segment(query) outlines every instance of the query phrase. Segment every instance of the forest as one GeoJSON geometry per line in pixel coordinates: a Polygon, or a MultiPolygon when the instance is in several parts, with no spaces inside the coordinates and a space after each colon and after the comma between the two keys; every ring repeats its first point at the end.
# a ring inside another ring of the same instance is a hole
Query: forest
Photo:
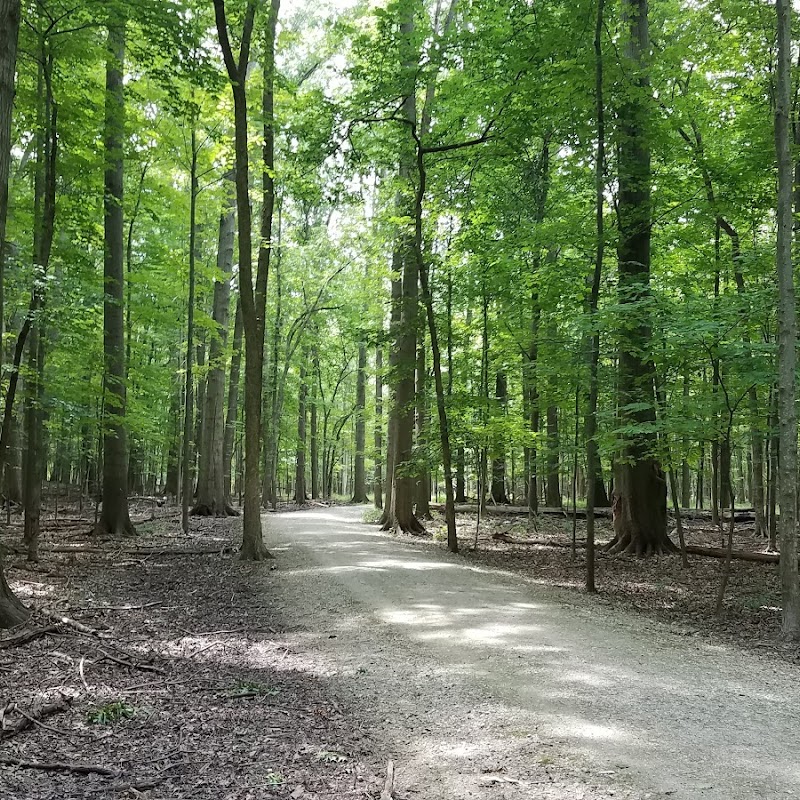
{"type": "MultiPolygon", "coordinates": [[[[113,671],[229,682],[207,701],[277,703],[307,739],[281,738],[283,767],[268,770],[250,795],[237,788],[207,797],[403,797],[378,745],[323,743],[354,734],[323,680],[311,690],[292,644],[274,653],[269,675],[297,670],[273,688],[242,667],[257,646],[305,628],[340,585],[304,617],[297,611],[328,579],[301,589],[290,581],[309,567],[296,553],[315,545],[328,570],[363,570],[366,601],[373,570],[434,569],[419,553],[461,570],[499,569],[573,594],[660,619],[716,618],[716,633],[796,659],[800,622],[795,261],[800,250],[800,47],[790,0],[318,0],[0,0],[0,607],[0,655],[25,646],[39,675],[69,662],[75,691],[29,709],[0,696],[0,737],[73,735],[42,720],[95,697],[79,725],[127,724],[144,749],[150,734],[140,710],[89,682],[113,671]],[[365,561],[374,535],[406,556],[365,561]],[[181,624],[167,614],[190,596],[194,604],[181,624]],[[73,650],[48,650],[52,638],[74,638],[73,650]],[[149,651],[133,644],[148,629],[149,651]],[[230,589],[229,606],[209,606],[230,589]],[[160,624],[173,632],[155,647],[160,624]]],[[[128,767],[0,756],[0,778],[28,771],[88,776],[96,785],[0,786],[0,797],[86,797],[106,790],[141,798],[186,763],[182,732],[176,748],[147,779],[131,779],[128,767]]],[[[330,640],[368,635],[333,625],[350,601],[329,608],[330,640]]],[[[555,798],[573,796],[569,762],[560,762],[555,798]]],[[[427,625],[431,598],[419,595],[408,624],[427,625]]],[[[491,767],[481,785],[530,785],[491,767]]],[[[505,597],[502,606],[514,619],[526,606],[505,597]]],[[[0,659],[0,683],[21,665],[0,659]]],[[[747,797],[771,797],[764,779],[747,797]]]]}
{"type": "MultiPolygon", "coordinates": [[[[433,501],[443,501],[449,549],[458,550],[454,504],[500,505],[587,510],[587,589],[593,591],[594,509],[613,504],[613,552],[641,555],[675,552],[666,509],[706,509],[721,529],[725,509],[747,506],[768,551],[781,550],[784,634],[800,631],[795,528],[794,301],[791,260],[795,206],[800,205],[796,77],[792,77],[791,8],[732,2],[510,3],[404,0],[313,5],[246,2],[3,2],[1,251],[4,409],[0,451],[7,516],[23,514],[26,555],[36,562],[43,503],[52,494],[94,510],[98,535],[134,535],[128,497],[158,497],[181,503],[184,532],[191,516],[243,513],[242,559],[267,558],[260,513],[282,501],[373,500],[385,529],[422,534],[433,501]]],[[[0,624],[17,625],[27,613],[4,582],[0,624]]]]}

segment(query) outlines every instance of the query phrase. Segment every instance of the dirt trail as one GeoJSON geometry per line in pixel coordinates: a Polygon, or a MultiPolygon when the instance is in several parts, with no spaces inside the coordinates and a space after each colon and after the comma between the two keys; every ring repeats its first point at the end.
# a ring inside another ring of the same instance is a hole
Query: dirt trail
{"type": "Polygon", "coordinates": [[[362,508],[336,508],[268,516],[269,545],[277,551],[279,568],[267,578],[286,615],[301,627],[292,644],[307,667],[331,677],[340,697],[363,718],[397,761],[397,796],[430,800],[472,798],[714,798],[730,800],[800,796],[800,767],[795,738],[800,711],[797,669],[765,658],[708,644],[660,625],[607,610],[590,599],[532,585],[424,544],[394,540],[361,523],[362,508]]]}

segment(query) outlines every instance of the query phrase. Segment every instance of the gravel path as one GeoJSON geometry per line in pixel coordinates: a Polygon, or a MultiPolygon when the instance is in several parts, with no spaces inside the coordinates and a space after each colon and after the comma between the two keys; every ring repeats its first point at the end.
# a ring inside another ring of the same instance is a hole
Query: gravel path
{"type": "Polygon", "coordinates": [[[340,698],[355,711],[397,762],[397,797],[451,800],[493,798],[698,798],[728,800],[800,796],[800,761],[795,740],[800,722],[800,677],[796,668],[735,650],[714,646],[661,625],[609,611],[589,598],[534,586],[499,571],[483,568],[424,543],[393,539],[360,522],[364,508],[345,507],[271,515],[266,520],[269,543],[278,556],[278,570],[269,576],[270,590],[299,630],[292,643],[304,667],[330,677],[340,698]]]}

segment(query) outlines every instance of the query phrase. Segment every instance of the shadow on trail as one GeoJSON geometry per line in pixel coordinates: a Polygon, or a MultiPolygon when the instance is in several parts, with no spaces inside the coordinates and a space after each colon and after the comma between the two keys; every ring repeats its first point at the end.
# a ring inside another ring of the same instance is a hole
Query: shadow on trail
{"type": "MultiPolygon", "coordinates": [[[[323,613],[323,623],[302,636],[304,647],[322,654],[329,666],[358,681],[361,661],[366,662],[412,726],[429,727],[422,735],[406,728],[411,746],[435,752],[439,761],[459,771],[513,749],[529,761],[544,764],[551,744],[566,744],[591,780],[631,782],[640,789],[668,792],[679,798],[761,798],[794,791],[800,781],[800,768],[788,741],[775,736],[776,730],[792,730],[800,711],[794,676],[787,676],[784,692],[761,688],[758,662],[721,649],[682,639],[657,626],[646,627],[591,605],[586,609],[563,607],[553,594],[496,570],[473,566],[466,559],[394,538],[358,521],[359,509],[342,509],[335,512],[300,512],[271,518],[279,537],[280,585],[312,600],[323,613]],[[436,720],[407,709],[408,704],[425,703],[429,694],[444,697],[461,721],[452,731],[436,731],[436,720]],[[355,644],[342,645],[351,636],[355,644]]],[[[541,777],[541,770],[532,769],[529,778],[541,777]]]]}

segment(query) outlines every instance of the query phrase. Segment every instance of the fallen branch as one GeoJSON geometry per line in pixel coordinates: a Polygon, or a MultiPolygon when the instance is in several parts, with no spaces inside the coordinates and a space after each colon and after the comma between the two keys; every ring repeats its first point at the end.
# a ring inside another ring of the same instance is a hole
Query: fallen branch
{"type": "Polygon", "coordinates": [[[66,711],[70,705],[70,700],[62,696],[57,702],[46,704],[34,710],[29,714],[21,712],[17,704],[11,704],[4,710],[2,726],[0,728],[0,739],[5,739],[10,738],[19,734],[33,726],[35,722],[39,722],[49,716],[66,711]],[[13,725],[5,728],[5,715],[13,711],[19,712],[22,718],[13,725]]]}
{"type": "Polygon", "coordinates": [[[42,609],[42,612],[46,617],[59,624],[70,628],[80,633],[90,636],[101,638],[110,634],[85,625],[69,617],[57,613],[48,609],[42,609]]]}
{"type": "Polygon", "coordinates": [[[233,553],[233,548],[229,545],[213,548],[183,549],[169,549],[149,547],[136,548],[126,549],[121,552],[127,555],[143,555],[166,556],[205,555],[219,555],[233,553]]]}
{"type": "Polygon", "coordinates": [[[81,774],[98,774],[107,777],[115,778],[119,776],[119,772],[102,766],[89,764],[78,764],[62,762],[34,762],[24,761],[16,758],[0,757],[0,764],[26,769],[30,769],[46,771],[66,771],[81,774]]]}
{"type": "Polygon", "coordinates": [[[112,611],[117,612],[142,610],[153,607],[162,605],[162,601],[156,601],[138,605],[112,606],[96,606],[74,607],[72,611],[112,611]]]}
{"type": "Polygon", "coordinates": [[[157,666],[129,661],[116,657],[101,649],[100,652],[103,657],[94,663],[98,663],[103,660],[107,660],[128,668],[141,671],[152,672],[163,675],[165,674],[165,670],[157,666]]]}
{"type": "Polygon", "coordinates": [[[61,631],[58,626],[50,626],[46,627],[39,627],[32,630],[21,633],[15,636],[4,639],[0,639],[0,649],[4,649],[21,646],[51,634],[57,634],[61,631]]]}

